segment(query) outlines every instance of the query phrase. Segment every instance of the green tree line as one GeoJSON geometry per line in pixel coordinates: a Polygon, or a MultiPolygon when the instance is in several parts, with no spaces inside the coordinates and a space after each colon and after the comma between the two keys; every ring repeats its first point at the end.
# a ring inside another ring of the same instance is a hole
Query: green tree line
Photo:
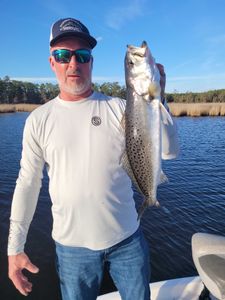
{"type": "Polygon", "coordinates": [[[184,103],[196,103],[219,102],[225,102],[225,89],[221,89],[217,90],[213,90],[205,92],[195,93],[191,92],[181,93],[171,93],[166,95],[167,102],[184,103]]]}
{"type": "Polygon", "coordinates": [[[27,82],[12,80],[7,76],[0,80],[0,103],[28,103],[42,104],[55,97],[59,92],[58,85],[49,83],[41,84],[36,84],[29,82],[27,82]]]}
{"type": "MultiPolygon", "coordinates": [[[[38,84],[27,82],[12,80],[6,75],[2,80],[0,77],[0,103],[14,103],[12,104],[21,103],[29,103],[42,104],[56,97],[59,93],[59,89],[58,84],[46,83],[38,84]]],[[[108,95],[122,98],[126,98],[126,90],[124,86],[120,86],[118,82],[109,83],[111,82],[107,82],[102,84],[93,84],[93,89],[96,91],[102,92],[108,95]]]]}
{"type": "MultiPolygon", "coordinates": [[[[40,104],[44,103],[57,96],[59,92],[58,84],[46,83],[38,84],[27,82],[12,80],[6,75],[2,80],[0,77],[0,103],[31,103],[40,104]]],[[[184,103],[217,102],[225,102],[225,89],[221,89],[219,90],[214,90],[205,92],[197,93],[188,92],[184,93],[179,93],[175,92],[166,94],[167,102],[184,103]]],[[[106,82],[101,84],[95,83],[93,85],[93,89],[96,91],[102,92],[107,95],[123,98],[126,99],[126,87],[123,85],[121,85],[117,82],[106,82]]]]}

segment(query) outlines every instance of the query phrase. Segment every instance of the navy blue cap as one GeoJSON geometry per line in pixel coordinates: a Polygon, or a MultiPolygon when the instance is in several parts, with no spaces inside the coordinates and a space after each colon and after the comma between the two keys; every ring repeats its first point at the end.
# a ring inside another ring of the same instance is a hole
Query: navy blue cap
{"type": "Polygon", "coordinates": [[[53,24],[51,28],[50,39],[50,46],[53,46],[55,42],[64,37],[71,36],[77,37],[82,39],[88,42],[91,48],[95,47],[97,43],[96,39],[90,35],[89,31],[85,25],[84,25],[78,20],[71,18],[64,18],[66,19],[61,19],[57,21],[53,24]]]}

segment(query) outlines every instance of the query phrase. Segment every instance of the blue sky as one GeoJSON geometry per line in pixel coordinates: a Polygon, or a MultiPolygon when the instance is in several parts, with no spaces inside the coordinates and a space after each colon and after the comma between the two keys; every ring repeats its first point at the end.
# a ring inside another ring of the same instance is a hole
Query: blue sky
{"type": "Polygon", "coordinates": [[[82,1],[68,0],[61,1],[57,0],[1,0],[0,21],[0,34],[1,38],[0,57],[0,79],[7,75],[12,79],[23,80],[35,82],[49,82],[56,83],[54,74],[51,70],[48,62],[49,52],[49,32],[51,24],[59,18],[72,17],[79,19],[88,27],[92,35],[97,38],[98,44],[93,52],[94,60],[93,81],[99,83],[109,81],[117,81],[124,85],[124,69],[123,62],[127,44],[140,45],[143,39],[147,41],[157,62],[164,64],[167,76],[166,92],[203,91],[213,89],[225,88],[225,0],[219,0],[103,0],[86,0],[82,1]]]}

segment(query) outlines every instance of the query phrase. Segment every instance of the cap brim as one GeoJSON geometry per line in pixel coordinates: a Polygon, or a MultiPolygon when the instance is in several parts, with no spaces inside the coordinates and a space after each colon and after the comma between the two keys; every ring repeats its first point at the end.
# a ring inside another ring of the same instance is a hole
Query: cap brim
{"type": "Polygon", "coordinates": [[[50,46],[52,46],[59,40],[64,37],[68,37],[71,36],[76,37],[82,39],[88,43],[92,49],[96,46],[97,42],[96,39],[89,35],[84,33],[79,32],[75,32],[73,31],[71,32],[65,32],[60,35],[59,35],[55,38],[50,41],[50,46]]]}

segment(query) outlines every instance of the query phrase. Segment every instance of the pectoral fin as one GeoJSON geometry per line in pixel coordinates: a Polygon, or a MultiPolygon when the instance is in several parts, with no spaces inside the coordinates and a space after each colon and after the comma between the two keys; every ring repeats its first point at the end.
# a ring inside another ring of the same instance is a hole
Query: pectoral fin
{"type": "Polygon", "coordinates": [[[160,178],[160,182],[158,183],[165,183],[169,181],[168,178],[163,171],[161,171],[160,178]]]}
{"type": "Polygon", "coordinates": [[[166,109],[164,105],[160,102],[161,113],[162,117],[162,122],[166,125],[173,124],[173,120],[170,114],[166,109]]]}

